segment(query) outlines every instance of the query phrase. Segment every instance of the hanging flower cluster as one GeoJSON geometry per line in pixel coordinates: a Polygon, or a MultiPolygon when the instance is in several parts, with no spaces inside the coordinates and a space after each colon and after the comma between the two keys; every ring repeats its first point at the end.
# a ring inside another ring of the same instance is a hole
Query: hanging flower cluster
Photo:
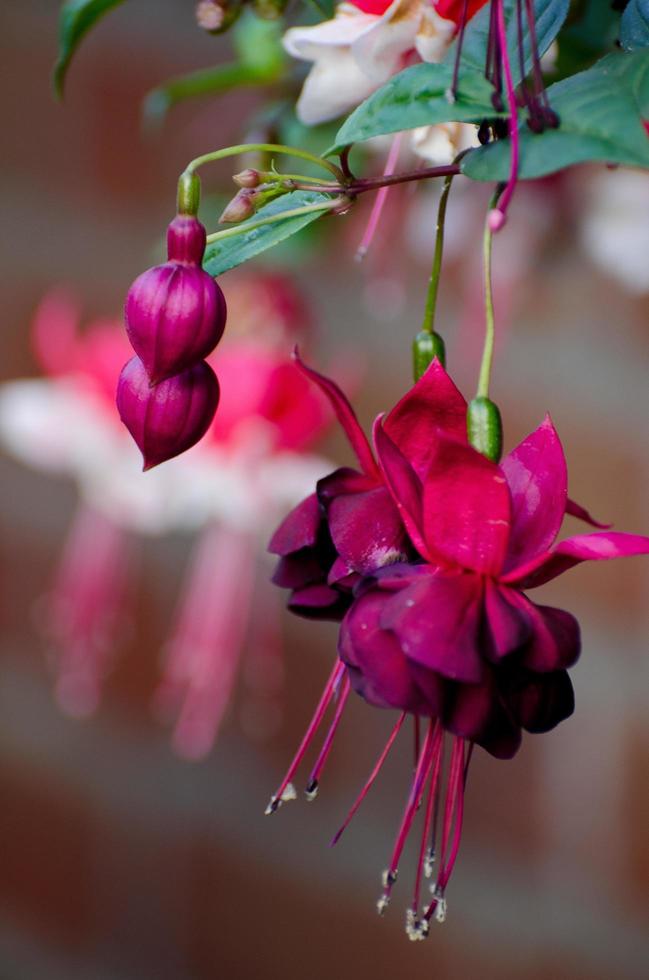
{"type": "Polygon", "coordinates": [[[167,233],[168,261],[141,274],[131,286],[126,301],[125,314],[128,337],[137,355],[123,367],[118,384],[117,401],[120,416],[142,452],[145,471],[187,450],[203,437],[213,420],[219,400],[219,387],[216,375],[205,359],[220,341],[226,323],[226,302],[220,287],[201,267],[206,241],[206,230],[193,213],[181,213],[170,224],[167,233]]]}
{"type": "Polygon", "coordinates": [[[350,687],[372,705],[403,712],[344,827],[374,781],[406,714],[427,723],[402,821],[383,881],[379,912],[388,906],[403,848],[418,808],[426,800],[413,898],[407,912],[407,931],[411,939],[425,938],[431,917],[445,918],[445,892],[459,848],[465,783],[472,746],[477,743],[497,758],[510,759],[519,749],[522,732],[548,732],[573,712],[574,696],[568,672],[580,654],[580,626],[569,612],[535,603],[525,594],[582,562],[649,553],[649,537],[602,530],[556,541],[566,513],[602,528],[567,494],[567,462],[550,416],[499,464],[477,451],[467,439],[467,403],[436,359],[389,414],[377,417],[370,446],[347,399],[334,383],[301,364],[302,369],[329,398],[357,459],[359,469],[341,468],[318,482],[316,492],[294,508],[274,535],[269,549],[281,557],[273,581],[292,590],[288,608],[304,617],[341,619],[337,662],[301,747],[267,809],[271,812],[296,795],[292,780],[332,701],[338,702],[320,754],[306,782],[306,795],[313,799],[350,687]],[[433,878],[431,900],[420,903],[423,875],[433,878]],[[450,742],[448,767],[443,766],[444,742],[450,742]]]}

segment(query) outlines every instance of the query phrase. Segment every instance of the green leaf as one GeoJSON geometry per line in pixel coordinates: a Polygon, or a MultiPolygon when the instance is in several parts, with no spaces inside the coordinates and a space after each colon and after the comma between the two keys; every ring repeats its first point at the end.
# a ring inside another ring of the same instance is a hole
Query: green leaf
{"type": "MultiPolygon", "coordinates": [[[[207,244],[203,266],[210,275],[216,276],[243,263],[264,251],[280,243],[320,217],[324,212],[313,212],[288,218],[217,241],[207,244]]],[[[259,210],[254,217],[237,227],[243,228],[261,219],[303,206],[331,200],[325,195],[309,191],[294,191],[272,202],[259,210]]]]}
{"type": "Polygon", "coordinates": [[[144,99],[143,108],[143,116],[146,123],[155,126],[162,122],[167,112],[175,105],[188,99],[224,93],[238,87],[253,87],[267,84],[277,79],[277,74],[264,73],[251,66],[234,62],[199,70],[170,79],[162,85],[150,91],[144,99]]]}
{"type": "Polygon", "coordinates": [[[448,121],[480,122],[485,116],[494,117],[498,115],[491,103],[492,87],[483,74],[474,70],[465,70],[460,73],[456,99],[452,104],[448,101],[446,93],[452,82],[453,69],[449,64],[425,64],[415,65],[396,75],[354,111],[337,133],[335,145],[327,154],[336,153],[349,144],[363,141],[376,136],[448,121]]]}
{"type": "Polygon", "coordinates": [[[66,0],[60,11],[59,18],[59,52],[57,61],[54,68],[53,77],[54,86],[57,97],[62,98],[65,79],[70,62],[81,40],[94,24],[112,9],[121,4],[125,0],[66,0]]]}
{"type": "MultiPolygon", "coordinates": [[[[450,48],[442,64],[425,63],[409,68],[395,76],[357,108],[340,128],[334,145],[327,154],[339,153],[345,146],[381,135],[449,121],[478,123],[486,117],[492,118],[507,114],[495,112],[491,99],[493,88],[484,76],[489,20],[488,4],[470,22],[466,29],[460,67],[456,100],[450,103],[446,94],[451,84],[455,57],[455,44],[450,48]]],[[[547,49],[558,32],[568,11],[568,0],[536,0],[537,38],[540,54],[547,49]]],[[[517,46],[516,0],[505,0],[505,12],[508,24],[511,63],[515,82],[521,80],[517,46]]],[[[529,32],[524,29],[525,67],[530,67],[529,32]]]]}
{"type": "Polygon", "coordinates": [[[333,18],[335,9],[335,4],[334,0],[309,0],[318,13],[325,21],[333,18]]]}
{"type": "Polygon", "coordinates": [[[554,82],[591,67],[595,62],[615,49],[620,27],[620,14],[612,5],[601,0],[581,0],[570,12],[565,24],[558,37],[558,52],[554,68],[551,73],[554,82]]]}
{"type": "MultiPolygon", "coordinates": [[[[589,70],[556,83],[548,89],[549,101],[561,119],[560,128],[533,135],[524,122],[520,129],[520,177],[530,179],[546,175],[581,162],[597,161],[649,168],[649,137],[643,125],[643,119],[649,119],[649,59],[644,51],[632,53],[618,52],[607,56],[589,70]]],[[[502,181],[508,178],[510,151],[508,139],[471,151],[462,162],[462,172],[472,179],[486,181],[502,181]]]]}
{"type": "Polygon", "coordinates": [[[623,48],[630,51],[649,46],[649,0],[630,0],[621,18],[621,26],[620,41],[623,48]]]}

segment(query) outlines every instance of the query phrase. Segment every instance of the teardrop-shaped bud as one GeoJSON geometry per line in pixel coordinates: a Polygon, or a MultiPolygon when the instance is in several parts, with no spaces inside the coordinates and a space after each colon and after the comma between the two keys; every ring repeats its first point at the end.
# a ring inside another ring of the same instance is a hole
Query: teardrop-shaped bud
{"type": "Polygon", "coordinates": [[[489,459],[496,463],[500,460],[502,452],[503,435],[501,415],[497,405],[488,398],[483,396],[478,396],[469,403],[467,410],[467,431],[469,443],[479,452],[489,459]]]}
{"type": "Polygon", "coordinates": [[[218,404],[220,391],[216,376],[208,364],[204,361],[152,387],[142,361],[134,356],[123,368],[118,382],[116,401],[120,416],[142,453],[144,464],[143,469],[147,470],[186,451],[201,439],[211,424],[218,404]]]}
{"type": "Polygon", "coordinates": [[[442,337],[434,331],[422,330],[414,338],[412,347],[414,380],[417,381],[426,371],[435,358],[439,360],[442,366],[445,366],[445,345],[442,337]]]}
{"type": "Polygon", "coordinates": [[[204,230],[197,220],[186,215],[175,219],[169,227],[169,262],[148,270],[139,276],[132,285],[127,296],[125,309],[126,327],[130,342],[143,363],[152,383],[157,383],[182,371],[208,356],[220,340],[225,327],[227,312],[225,299],[219,285],[200,266],[205,240],[204,230]]]}

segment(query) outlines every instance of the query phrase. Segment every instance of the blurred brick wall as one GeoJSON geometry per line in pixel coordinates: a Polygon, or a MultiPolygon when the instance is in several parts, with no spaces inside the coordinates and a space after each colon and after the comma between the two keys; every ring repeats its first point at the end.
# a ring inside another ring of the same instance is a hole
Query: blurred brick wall
{"type": "MultiPolygon", "coordinates": [[[[470,775],[465,838],[449,897],[449,919],[425,944],[412,946],[402,933],[403,884],[385,921],[376,919],[374,903],[406,788],[407,748],[397,753],[346,837],[333,852],[326,846],[384,738],[389,719],[358,704],[345,722],[317,805],[288,807],[273,821],[263,820],[262,809],[310,714],[335,641],[334,631],[287,621],[288,671],[286,723],[278,737],[263,747],[245,741],[234,709],[216,750],[206,763],[192,767],[174,759],[147,706],[170,604],[188,552],[184,538],[147,543],[137,601],[138,631],[125,648],[97,720],[81,725],[60,717],[51,701],[41,644],[33,628],[33,604],[46,587],[74,505],[72,490],[3,460],[2,651],[0,666],[0,781],[3,801],[0,840],[0,974],[35,980],[237,978],[433,976],[441,980],[490,980],[645,980],[649,958],[649,670],[646,647],[648,566],[642,560],[578,570],[544,591],[548,601],[572,609],[583,622],[585,655],[575,672],[577,714],[552,735],[528,739],[516,760],[505,766],[477,752],[470,775]]],[[[77,287],[93,312],[113,313],[170,213],[175,175],[188,158],[209,146],[236,140],[238,116],[251,104],[251,95],[179,110],[154,142],[141,141],[138,118],[140,97],[156,80],[222,56],[226,44],[203,37],[192,27],[191,4],[125,3],[91,36],[73,67],[65,107],[51,104],[48,76],[55,49],[54,4],[32,0],[3,8],[0,59],[11,83],[1,88],[5,131],[1,192],[8,232],[3,243],[4,378],[32,371],[26,333],[32,308],[46,286],[63,278],[77,287]]],[[[648,303],[630,299],[594,272],[563,237],[550,240],[501,351],[496,378],[511,445],[551,409],[571,462],[571,493],[597,514],[628,530],[649,530],[647,409],[648,303]]],[[[363,418],[385,408],[407,383],[404,347],[419,317],[425,270],[412,269],[404,291],[411,301],[393,322],[374,322],[358,306],[364,274],[332,264],[321,277],[309,276],[331,351],[355,329],[368,358],[363,418]]],[[[469,392],[475,367],[473,354],[456,343],[451,351],[459,382],[469,392]]],[[[446,292],[442,316],[456,323],[458,305],[446,292]]]]}

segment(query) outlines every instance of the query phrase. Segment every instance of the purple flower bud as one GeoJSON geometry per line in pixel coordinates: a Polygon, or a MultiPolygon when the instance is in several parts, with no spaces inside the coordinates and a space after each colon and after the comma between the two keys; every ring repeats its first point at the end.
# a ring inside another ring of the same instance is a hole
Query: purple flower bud
{"type": "Polygon", "coordinates": [[[119,415],[142,452],[145,471],[184,452],[200,440],[211,424],[218,404],[220,391],[217,378],[210,366],[204,361],[152,387],[142,361],[134,356],[123,368],[118,383],[116,399],[119,415]]]}
{"type": "Polygon", "coordinates": [[[200,266],[205,244],[205,230],[195,217],[182,215],[173,220],[168,229],[168,262],[148,270],[139,276],[132,285],[127,296],[125,309],[126,327],[130,342],[143,363],[151,382],[156,383],[179,373],[209,355],[222,336],[226,320],[226,304],[221,288],[200,266]]]}

